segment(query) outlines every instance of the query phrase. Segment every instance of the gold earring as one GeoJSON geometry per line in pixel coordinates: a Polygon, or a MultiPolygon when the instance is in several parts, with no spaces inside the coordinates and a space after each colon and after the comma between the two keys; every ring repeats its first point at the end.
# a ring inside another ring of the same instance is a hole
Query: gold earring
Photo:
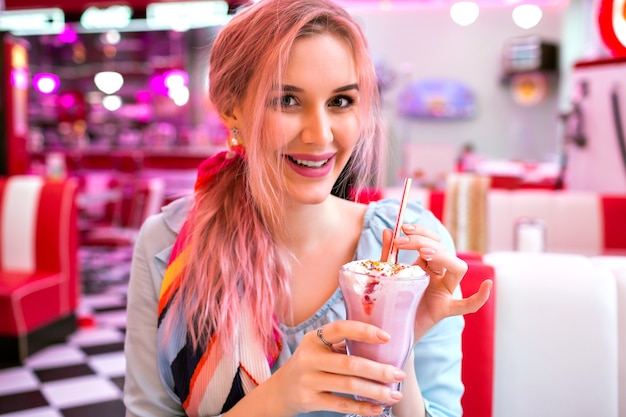
{"type": "Polygon", "coordinates": [[[240,140],[240,131],[236,127],[231,129],[232,136],[229,140],[227,146],[228,144],[228,152],[226,156],[227,159],[230,159],[236,156],[243,156],[245,152],[245,149],[243,145],[240,140]]]}
{"type": "Polygon", "coordinates": [[[235,128],[231,129],[232,136],[229,140],[229,147],[232,148],[237,146],[241,146],[241,144],[239,140],[240,133],[239,129],[235,128]]]}

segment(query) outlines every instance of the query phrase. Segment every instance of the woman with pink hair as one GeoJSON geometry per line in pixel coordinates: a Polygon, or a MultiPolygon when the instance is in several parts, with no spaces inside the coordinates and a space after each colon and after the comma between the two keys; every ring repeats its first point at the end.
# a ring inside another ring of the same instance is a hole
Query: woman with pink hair
{"type": "Polygon", "coordinates": [[[461,299],[458,286],[468,266],[455,256],[451,237],[439,221],[418,202],[409,202],[402,236],[395,240],[402,262],[419,264],[431,274],[431,281],[419,308],[414,353],[404,370],[345,354],[344,339],[386,344],[391,335],[373,326],[345,319],[345,305],[338,286],[338,269],[353,259],[377,259],[389,249],[399,201],[385,200],[364,205],[330,194],[338,179],[353,178],[357,189],[376,182],[384,143],[376,76],[362,32],[348,13],[328,0],[262,0],[236,14],[215,39],[210,56],[210,97],[232,134],[229,149],[211,157],[201,165],[193,194],[173,202],[144,223],[135,249],[128,298],[125,397],[127,416],[333,416],[351,413],[376,416],[383,409],[378,403],[354,400],[355,394],[382,403],[393,403],[396,416],[460,416],[463,387],[460,378],[462,314],[479,309],[489,296],[489,282],[471,297],[461,299]],[[403,381],[401,393],[385,384],[403,381]]]}

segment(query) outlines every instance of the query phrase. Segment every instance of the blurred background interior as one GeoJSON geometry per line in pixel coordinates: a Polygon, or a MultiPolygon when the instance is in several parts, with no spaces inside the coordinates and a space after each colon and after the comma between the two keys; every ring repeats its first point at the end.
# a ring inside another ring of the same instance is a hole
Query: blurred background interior
{"type": "MultiPolygon", "coordinates": [[[[599,24],[600,0],[560,0],[452,2],[448,0],[343,0],[342,4],[355,15],[365,30],[377,67],[390,140],[389,159],[382,186],[396,186],[406,174],[418,178],[427,187],[442,187],[446,173],[459,168],[549,186],[593,187],[603,191],[624,191],[626,183],[618,139],[597,131],[591,118],[602,118],[602,124],[614,126],[611,108],[597,104],[610,99],[611,88],[599,85],[592,75],[576,78],[580,62],[613,58],[625,47],[619,43],[619,24],[612,39],[599,24]],[[598,167],[616,170],[614,181],[593,181],[598,167]],[[580,178],[581,164],[592,172],[586,181],[580,178]],[[600,155],[593,155],[598,148],[608,149],[600,155]]],[[[213,37],[241,2],[171,2],[151,3],[145,0],[115,4],[109,1],[84,4],[67,1],[53,7],[44,0],[7,0],[0,28],[5,31],[4,78],[11,80],[4,99],[14,97],[5,117],[13,116],[3,137],[9,150],[3,171],[7,173],[28,172],[65,175],[110,169],[152,177],[165,173],[167,197],[188,186],[188,171],[206,156],[223,146],[226,134],[207,97],[207,59],[213,37]]]]}
{"type": "MultiPolygon", "coordinates": [[[[468,417],[544,415],[626,417],[626,86],[626,6],[624,0],[339,0],[361,23],[376,65],[389,143],[387,163],[381,182],[353,198],[365,202],[398,195],[405,176],[414,178],[414,194],[450,229],[461,256],[470,263],[467,284],[487,278],[496,280],[496,292],[482,314],[469,318],[464,340],[464,360],[465,406],[468,417]],[[560,277],[544,297],[514,295],[553,277],[556,270],[577,276],[568,304],[550,305],[571,277],[560,277]],[[547,333],[568,355],[551,354],[524,328],[547,333]],[[563,329],[568,317],[576,317],[577,331],[563,329]],[[522,325],[512,317],[529,310],[535,308],[522,325]],[[583,374],[570,374],[581,362],[590,364],[583,374]],[[542,359],[529,360],[518,346],[542,359]]],[[[142,222],[166,203],[191,190],[199,162],[224,147],[228,134],[208,98],[208,60],[212,39],[244,1],[56,0],[0,0],[0,177],[0,321],[0,416],[123,416],[122,394],[124,366],[125,297],[134,240],[142,222]]]]}

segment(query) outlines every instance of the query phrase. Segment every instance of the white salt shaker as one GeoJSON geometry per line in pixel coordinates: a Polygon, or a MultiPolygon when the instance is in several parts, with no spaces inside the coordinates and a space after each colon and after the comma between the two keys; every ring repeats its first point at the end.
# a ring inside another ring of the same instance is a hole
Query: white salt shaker
{"type": "Polygon", "coordinates": [[[544,252],[546,247],[546,225],[542,220],[523,217],[517,220],[515,224],[514,243],[514,250],[522,252],[530,252],[535,253],[544,252]]]}

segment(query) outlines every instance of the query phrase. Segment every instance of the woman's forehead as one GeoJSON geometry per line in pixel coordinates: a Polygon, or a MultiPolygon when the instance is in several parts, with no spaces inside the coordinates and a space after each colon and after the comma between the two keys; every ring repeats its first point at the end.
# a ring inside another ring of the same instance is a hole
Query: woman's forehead
{"type": "Polygon", "coordinates": [[[335,88],[345,85],[357,83],[357,73],[356,64],[351,46],[345,39],[329,34],[322,34],[297,39],[293,44],[281,82],[286,85],[297,87],[301,84],[315,84],[323,80],[325,84],[330,83],[338,84],[335,88]]]}

